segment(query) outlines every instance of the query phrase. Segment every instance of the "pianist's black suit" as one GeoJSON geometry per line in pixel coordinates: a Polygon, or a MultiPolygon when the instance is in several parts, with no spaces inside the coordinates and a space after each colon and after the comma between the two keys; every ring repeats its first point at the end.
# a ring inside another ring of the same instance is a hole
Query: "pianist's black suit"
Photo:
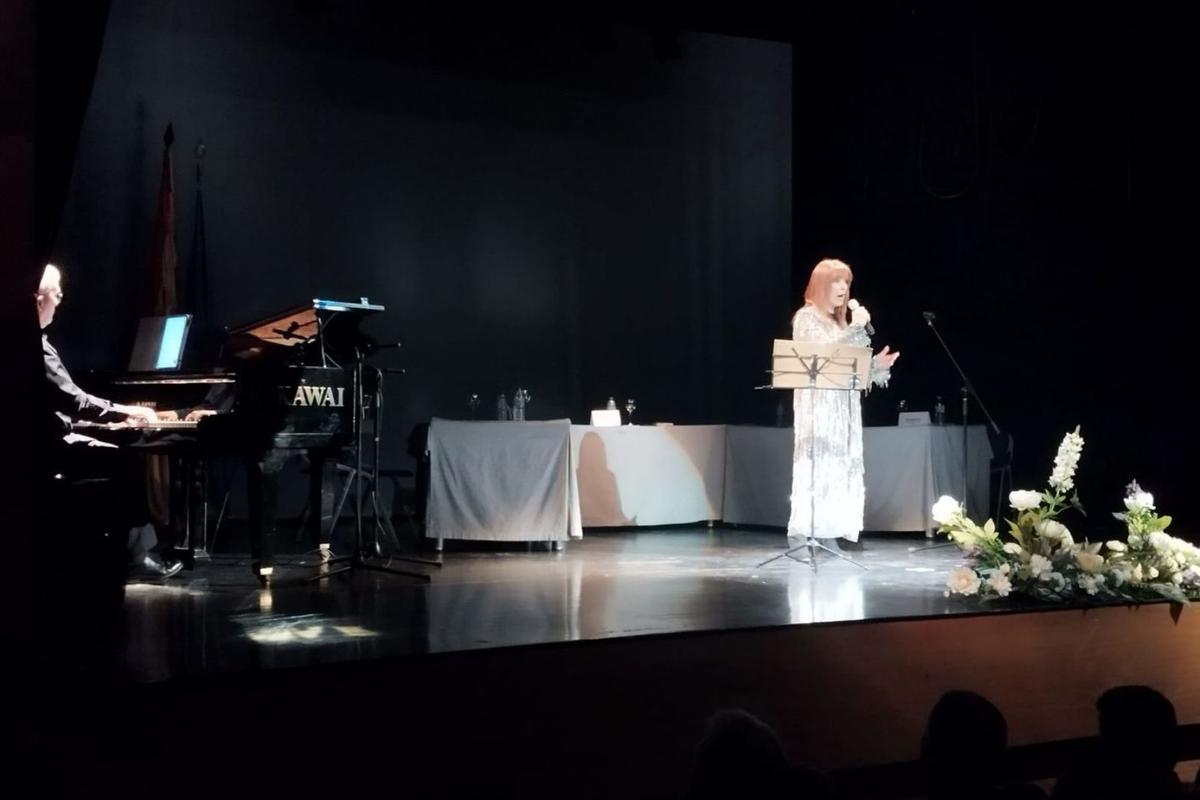
{"type": "Polygon", "coordinates": [[[105,491],[102,496],[103,508],[90,509],[103,527],[111,527],[111,535],[125,536],[128,553],[134,564],[141,564],[157,545],[157,536],[150,519],[143,477],[135,454],[126,450],[90,446],[90,438],[71,433],[72,420],[120,421],[111,401],[89,394],[75,383],[57,351],[43,332],[42,344],[45,375],[43,408],[48,408],[46,426],[53,431],[50,463],[66,483],[106,479],[105,491]]]}
{"type": "Polygon", "coordinates": [[[44,332],[41,337],[46,380],[47,380],[46,405],[58,419],[58,426],[63,434],[70,433],[70,423],[71,419],[90,420],[101,420],[107,417],[113,421],[120,421],[113,417],[113,403],[84,391],[74,382],[56,349],[49,341],[47,336],[44,332]]]}

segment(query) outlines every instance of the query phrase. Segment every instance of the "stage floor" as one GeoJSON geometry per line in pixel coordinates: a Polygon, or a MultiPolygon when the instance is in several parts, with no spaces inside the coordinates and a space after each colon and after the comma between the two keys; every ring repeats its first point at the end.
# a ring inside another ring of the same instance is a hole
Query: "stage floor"
{"type": "Polygon", "coordinates": [[[303,578],[315,574],[314,557],[283,557],[271,589],[260,589],[245,559],[216,556],[164,583],[132,582],[127,585],[120,670],[139,681],[157,681],[186,676],[446,652],[673,633],[977,613],[981,606],[943,596],[946,574],[961,558],[953,546],[911,553],[928,542],[919,536],[869,535],[856,548],[843,551],[868,569],[823,554],[817,571],[784,557],[762,567],[759,563],[783,551],[786,539],[780,531],[698,527],[591,532],[559,552],[516,546],[446,552],[442,569],[394,563],[397,567],[430,572],[431,583],[368,570],[305,584],[303,578]]]}

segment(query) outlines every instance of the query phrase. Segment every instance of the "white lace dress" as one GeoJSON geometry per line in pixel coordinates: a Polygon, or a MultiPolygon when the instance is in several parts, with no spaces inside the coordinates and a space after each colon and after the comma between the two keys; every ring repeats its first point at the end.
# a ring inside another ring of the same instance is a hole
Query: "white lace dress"
{"type": "MultiPolygon", "coordinates": [[[[794,390],[794,440],[791,509],[787,535],[794,539],[806,539],[811,533],[818,538],[841,538],[857,541],[863,525],[865,497],[861,392],[794,390]],[[810,440],[813,446],[813,460],[810,464],[810,440]]],[[[793,321],[793,340],[798,342],[839,343],[870,347],[870,338],[861,326],[842,327],[809,304],[796,314],[793,321]]],[[[886,385],[891,371],[877,367],[873,358],[868,385],[886,385]]]]}

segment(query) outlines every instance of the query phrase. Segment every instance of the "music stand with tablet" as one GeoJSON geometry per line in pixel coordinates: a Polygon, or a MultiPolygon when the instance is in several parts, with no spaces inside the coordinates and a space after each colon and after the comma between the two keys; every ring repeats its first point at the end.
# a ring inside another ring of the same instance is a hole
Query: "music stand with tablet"
{"type": "Polygon", "coordinates": [[[152,372],[178,369],[181,365],[192,318],[190,314],[144,317],[139,320],[138,328],[128,367],[129,372],[152,372]]]}

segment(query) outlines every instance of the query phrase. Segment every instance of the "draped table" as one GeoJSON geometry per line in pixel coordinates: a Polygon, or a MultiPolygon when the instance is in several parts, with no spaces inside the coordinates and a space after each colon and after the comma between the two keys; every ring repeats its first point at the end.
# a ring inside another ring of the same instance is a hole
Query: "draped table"
{"type": "Polygon", "coordinates": [[[583,526],[590,527],[643,526],[690,523],[722,519],[723,486],[726,456],[726,426],[720,425],[672,426],[571,427],[571,446],[578,477],[583,526]]]}
{"type": "MultiPolygon", "coordinates": [[[[559,542],[582,535],[582,527],[653,526],[711,521],[785,527],[788,519],[793,443],[791,428],[713,425],[596,427],[570,424],[565,420],[545,422],[461,422],[434,418],[429,437],[431,472],[426,535],[436,538],[559,542]]],[[[929,509],[940,494],[962,495],[962,428],[952,426],[864,427],[864,458],[866,489],[865,531],[920,531],[934,528],[929,509]]],[[[968,511],[976,513],[987,509],[991,451],[983,425],[968,428],[969,466],[968,511]]]]}
{"type": "Polygon", "coordinates": [[[527,541],[561,541],[581,536],[580,503],[575,472],[571,465],[570,424],[568,420],[537,422],[465,422],[434,418],[431,422],[427,447],[430,458],[430,484],[426,515],[426,536],[439,540],[448,539],[527,541]]]}
{"type": "MultiPolygon", "coordinates": [[[[866,490],[863,530],[883,532],[918,531],[937,528],[930,514],[933,502],[944,493],[963,500],[962,427],[928,425],[905,427],[864,427],[864,467],[866,490]]],[[[784,526],[788,525],[794,435],[789,428],[728,426],[726,432],[725,484],[722,521],[737,524],[784,526]]],[[[968,426],[968,511],[974,514],[988,511],[991,451],[985,426],[968,426]]]]}

